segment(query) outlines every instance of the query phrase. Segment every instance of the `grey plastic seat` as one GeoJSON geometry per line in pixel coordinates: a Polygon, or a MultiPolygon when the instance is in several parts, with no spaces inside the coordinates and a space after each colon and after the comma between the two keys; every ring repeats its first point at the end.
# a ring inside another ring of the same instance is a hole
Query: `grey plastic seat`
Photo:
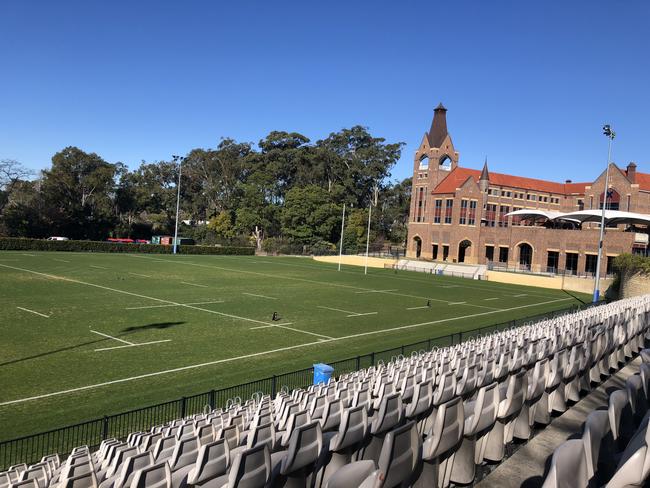
{"type": "Polygon", "coordinates": [[[548,359],[545,358],[536,362],[529,375],[527,384],[526,397],[519,416],[515,422],[513,436],[519,439],[526,440],[530,438],[535,420],[538,403],[545,391],[546,379],[544,374],[547,369],[548,359]]]}
{"type": "Polygon", "coordinates": [[[333,474],[345,465],[355,460],[356,454],[367,439],[369,432],[368,418],[365,407],[361,405],[344,410],[337,433],[323,433],[323,441],[324,447],[318,462],[315,486],[323,486],[333,474]]]}
{"type": "Polygon", "coordinates": [[[398,393],[394,393],[383,398],[378,410],[373,417],[370,424],[370,436],[368,441],[362,450],[361,459],[366,460],[371,460],[378,464],[382,443],[387,432],[400,425],[404,419],[404,410],[401,397],[398,393]]]}
{"type": "Polygon", "coordinates": [[[646,416],[638,429],[633,436],[623,452],[614,475],[607,484],[605,488],[624,488],[640,486],[645,486],[650,474],[650,431],[648,423],[648,417],[646,416]]]}
{"type": "Polygon", "coordinates": [[[169,461],[170,468],[173,476],[175,472],[187,466],[194,464],[198,455],[199,445],[198,439],[194,437],[190,437],[178,441],[170,458],[169,461]]]}
{"type": "Polygon", "coordinates": [[[211,423],[207,423],[196,427],[195,430],[195,437],[197,437],[201,445],[209,443],[213,441],[216,435],[216,431],[211,423]]]}
{"type": "Polygon", "coordinates": [[[149,451],[153,452],[157,442],[163,437],[162,433],[152,433],[145,436],[141,439],[141,443],[140,447],[141,451],[149,451]]]}
{"type": "Polygon", "coordinates": [[[325,488],[379,488],[383,485],[384,473],[377,469],[374,462],[368,460],[361,461],[346,465],[337,471],[325,484],[325,488]]]}
{"type": "Polygon", "coordinates": [[[47,487],[49,483],[49,478],[47,470],[44,466],[40,466],[32,467],[27,469],[21,473],[20,477],[20,481],[24,481],[33,479],[36,480],[41,487],[47,487]]]}
{"type": "Polygon", "coordinates": [[[626,390],[616,390],[610,394],[609,399],[608,411],[610,426],[614,443],[618,451],[623,451],[628,440],[631,436],[634,430],[632,414],[628,394],[626,390]]]}
{"type": "Polygon", "coordinates": [[[321,426],[318,421],[312,421],[293,430],[287,450],[273,454],[271,458],[272,462],[272,468],[273,486],[305,487],[310,485],[323,445],[323,440],[321,426]]]}
{"type": "Polygon", "coordinates": [[[177,440],[175,436],[163,436],[157,441],[155,446],[153,452],[154,459],[157,463],[161,461],[166,461],[172,454],[176,444],[177,440]]]}
{"type": "Polygon", "coordinates": [[[310,420],[307,410],[302,410],[294,412],[290,415],[288,420],[285,425],[285,430],[282,434],[280,441],[280,445],[284,448],[288,446],[291,434],[296,427],[307,424],[310,420]]]}
{"type": "Polygon", "coordinates": [[[636,419],[640,422],[647,410],[647,404],[640,375],[636,374],[627,378],[626,383],[626,388],[632,413],[636,419]]]}
{"type": "Polygon", "coordinates": [[[260,444],[255,447],[244,450],[237,454],[233,462],[227,477],[227,482],[221,486],[224,488],[264,488],[268,486],[270,481],[272,472],[271,467],[271,458],[268,446],[267,444],[260,444]]]}
{"type": "Polygon", "coordinates": [[[568,440],[555,449],[552,458],[550,469],[541,488],[587,488],[589,481],[587,469],[587,462],[584,450],[584,444],[579,438],[574,440],[568,440]]]}
{"type": "Polygon", "coordinates": [[[422,434],[424,430],[425,423],[424,419],[431,413],[433,406],[433,388],[432,381],[423,381],[415,386],[411,403],[408,404],[406,408],[405,415],[407,419],[416,421],[419,433],[422,434]]]}
{"type": "Polygon", "coordinates": [[[468,366],[464,368],[463,373],[461,377],[457,382],[456,390],[455,395],[463,398],[467,398],[475,391],[477,383],[478,378],[476,370],[476,366],[468,366]]]}
{"type": "Polygon", "coordinates": [[[585,455],[587,464],[587,471],[588,479],[592,480],[599,470],[600,460],[605,456],[611,458],[613,453],[612,450],[611,434],[608,416],[608,412],[604,410],[597,410],[592,412],[588,415],[584,426],[582,439],[584,446],[585,455]]]}
{"type": "Polygon", "coordinates": [[[248,431],[246,446],[249,449],[263,443],[267,443],[271,452],[275,450],[277,444],[275,428],[273,422],[268,422],[268,423],[257,425],[255,428],[248,431]]]}
{"type": "Polygon", "coordinates": [[[382,486],[386,488],[403,487],[411,486],[412,480],[420,459],[421,448],[420,439],[415,423],[412,420],[404,425],[396,428],[388,432],[384,440],[379,458],[378,467],[380,471],[384,473],[385,478],[382,486]]]}
{"type": "Polygon", "coordinates": [[[229,426],[223,427],[217,431],[215,439],[219,439],[224,438],[229,445],[230,450],[233,450],[240,446],[240,433],[238,424],[234,424],[229,426]]]}
{"type": "Polygon", "coordinates": [[[455,374],[451,373],[443,373],[440,377],[440,381],[437,387],[434,392],[432,405],[437,406],[450,400],[455,396],[456,386],[456,378],[455,374]]]}
{"type": "Polygon", "coordinates": [[[526,371],[522,369],[518,373],[510,375],[508,379],[504,384],[500,385],[500,400],[497,416],[497,420],[493,429],[489,432],[486,444],[484,458],[493,461],[501,461],[505,454],[505,446],[513,441],[515,422],[522,409],[527,391],[527,375],[526,371]]]}
{"type": "Polygon", "coordinates": [[[498,386],[496,382],[479,389],[476,400],[468,401],[464,404],[465,416],[463,439],[460,448],[456,453],[452,468],[451,481],[455,483],[468,484],[473,481],[475,474],[475,465],[483,460],[489,432],[495,425],[500,400],[498,386]]]}
{"type": "Polygon", "coordinates": [[[122,447],[117,449],[113,456],[111,463],[108,467],[103,474],[103,479],[107,479],[119,473],[122,463],[130,456],[140,453],[136,447],[128,447],[126,448],[122,447]]]}
{"type": "Polygon", "coordinates": [[[372,400],[370,391],[366,386],[365,388],[361,388],[354,393],[353,398],[351,404],[352,407],[363,406],[366,410],[369,415],[372,413],[372,400]]]}
{"type": "Polygon", "coordinates": [[[331,400],[333,401],[327,401],[323,410],[320,420],[319,419],[323,433],[324,432],[337,429],[339,425],[341,417],[341,413],[343,409],[342,401],[331,400]]]}
{"type": "Polygon", "coordinates": [[[130,488],[172,488],[172,478],[168,462],[159,462],[159,463],[148,466],[135,472],[130,488]]]}
{"type": "Polygon", "coordinates": [[[10,488],[45,488],[46,485],[40,485],[37,479],[36,478],[26,479],[28,480],[17,481],[8,486],[10,486],[10,488]]]}
{"type": "Polygon", "coordinates": [[[58,488],[98,488],[98,484],[96,476],[94,472],[90,472],[69,478],[68,478],[58,485],[58,488]]]}
{"type": "Polygon", "coordinates": [[[218,486],[223,480],[219,481],[221,477],[227,473],[231,463],[230,451],[227,443],[224,439],[220,439],[207,444],[200,447],[195,464],[187,467],[177,472],[173,478],[174,486],[183,486],[185,485],[205,488],[218,486]]]}
{"type": "Polygon", "coordinates": [[[417,477],[417,482],[415,486],[423,488],[427,487],[445,488],[450,485],[451,470],[453,465],[455,453],[461,445],[464,431],[464,406],[461,398],[458,397],[439,406],[433,414],[432,426],[425,439],[422,449],[422,462],[421,471],[417,477]]]}

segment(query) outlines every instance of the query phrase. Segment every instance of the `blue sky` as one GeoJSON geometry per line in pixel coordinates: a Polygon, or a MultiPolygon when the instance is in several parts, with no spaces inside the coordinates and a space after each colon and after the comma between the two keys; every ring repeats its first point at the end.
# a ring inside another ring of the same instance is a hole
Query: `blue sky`
{"type": "Polygon", "coordinates": [[[0,159],[15,159],[34,169],[47,168],[53,153],[70,144],[97,153],[110,162],[122,161],[132,167],[200,147],[214,147],[222,136],[255,143],[271,130],[299,131],[315,141],[338,129],[361,123],[375,135],[407,143],[393,176],[400,179],[411,174],[413,153],[430,123],[434,107],[441,101],[448,107],[448,125],[463,165],[479,168],[487,154],[491,170],[549,179],[590,180],[604,167],[607,141],[599,129],[607,121],[617,130],[613,159],[621,165],[636,160],[640,171],[650,172],[650,3],[644,0],[613,1],[449,1],[365,2],[159,1],[49,1],[7,0],[0,3],[0,159]]]}

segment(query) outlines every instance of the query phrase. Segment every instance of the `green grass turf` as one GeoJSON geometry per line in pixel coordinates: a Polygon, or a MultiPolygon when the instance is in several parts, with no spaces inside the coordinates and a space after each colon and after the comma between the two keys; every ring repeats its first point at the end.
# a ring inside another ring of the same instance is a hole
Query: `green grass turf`
{"type": "Polygon", "coordinates": [[[559,291],[371,268],[365,277],[362,268],[348,267],[337,273],[336,266],[302,258],[208,256],[164,256],[33,252],[1,252],[0,257],[0,423],[0,441],[98,417],[306,367],[314,363],[332,361],[457,332],[568,307],[590,298],[559,291]],[[7,402],[220,360],[225,361],[11,404],[7,402]],[[99,332],[134,344],[156,341],[168,342],[98,351],[128,344],[91,331],[99,332]],[[283,318],[278,324],[292,323],[287,327],[255,328],[270,324],[274,310],[283,318]],[[431,298],[431,307],[407,310],[425,305],[431,298]],[[17,307],[41,313],[48,319],[17,307]]]}

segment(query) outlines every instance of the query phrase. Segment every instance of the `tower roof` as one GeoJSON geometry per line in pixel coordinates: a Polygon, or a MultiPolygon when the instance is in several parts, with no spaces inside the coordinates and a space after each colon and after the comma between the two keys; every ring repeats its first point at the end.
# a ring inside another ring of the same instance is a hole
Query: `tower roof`
{"type": "Polygon", "coordinates": [[[446,137],[448,135],[446,119],[446,115],[447,109],[440,103],[434,110],[434,115],[430,129],[427,136],[430,147],[439,148],[446,137]]]}
{"type": "Polygon", "coordinates": [[[488,169],[487,156],[484,163],[484,164],[479,180],[488,180],[489,182],[489,174],[488,169]]]}

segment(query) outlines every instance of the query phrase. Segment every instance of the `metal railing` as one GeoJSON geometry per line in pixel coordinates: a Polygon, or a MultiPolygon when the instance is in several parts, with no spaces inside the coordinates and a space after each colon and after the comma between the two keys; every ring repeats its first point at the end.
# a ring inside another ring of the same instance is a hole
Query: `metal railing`
{"type": "MultiPolygon", "coordinates": [[[[86,445],[93,449],[99,446],[102,440],[110,438],[126,438],[129,433],[148,430],[154,426],[216,408],[223,408],[236,399],[246,400],[256,393],[274,395],[284,387],[290,389],[305,388],[313,383],[313,368],[311,367],[233,386],[205,392],[150,406],[112,415],[107,415],[88,421],[36,434],[0,442],[0,470],[4,470],[13,464],[38,462],[44,455],[55,453],[66,456],[74,447],[86,445]]],[[[404,356],[429,350],[433,348],[450,346],[480,335],[527,324],[589,307],[590,303],[505,322],[454,333],[388,349],[341,360],[329,362],[338,376],[375,365],[381,361],[385,363],[400,355],[404,356]]]]}

